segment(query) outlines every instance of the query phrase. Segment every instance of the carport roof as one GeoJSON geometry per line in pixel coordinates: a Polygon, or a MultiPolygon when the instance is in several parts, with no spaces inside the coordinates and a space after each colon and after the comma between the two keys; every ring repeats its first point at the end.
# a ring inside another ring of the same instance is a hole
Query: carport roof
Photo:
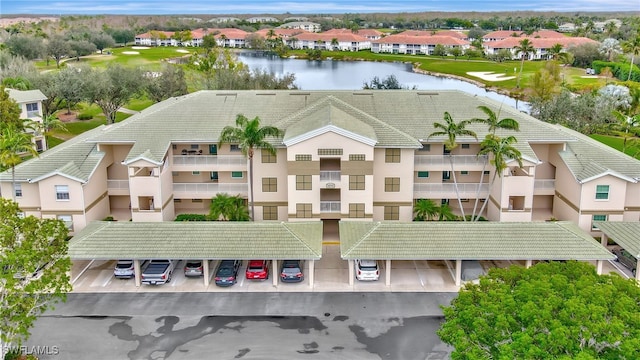
{"type": "Polygon", "coordinates": [[[640,258],[640,222],[595,222],[594,224],[605,234],[629,252],[636,258],[640,258]]]}
{"type": "Polygon", "coordinates": [[[341,255],[343,259],[416,260],[420,259],[447,260],[607,260],[616,258],[610,252],[577,226],[568,222],[528,222],[524,223],[506,222],[416,222],[409,223],[341,221],[339,226],[341,246],[341,255]]]}
{"type": "Polygon", "coordinates": [[[72,259],[155,259],[160,258],[175,259],[319,259],[322,254],[322,222],[257,222],[107,222],[91,223],[70,240],[68,253],[72,259]]]}

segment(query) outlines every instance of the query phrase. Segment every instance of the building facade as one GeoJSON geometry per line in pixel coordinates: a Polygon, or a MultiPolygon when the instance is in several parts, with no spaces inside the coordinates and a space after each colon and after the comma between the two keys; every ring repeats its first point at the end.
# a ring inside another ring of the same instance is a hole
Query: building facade
{"type": "MultiPolygon", "coordinates": [[[[570,220],[592,234],[598,234],[594,221],[640,221],[640,162],[580,134],[557,125],[547,124],[489,99],[455,91],[202,91],[159,103],[120,123],[94,129],[60,145],[16,167],[17,200],[25,214],[65,220],[74,233],[93,221],[111,216],[120,221],[147,222],[172,221],[180,213],[208,213],[211,198],[222,193],[249,198],[248,162],[236,144],[218,143],[219,136],[224,126],[234,126],[236,116],[259,117],[262,124],[278,127],[284,131],[283,139],[270,139],[277,150],[275,156],[259,149],[254,156],[254,218],[258,221],[322,221],[335,227],[340,219],[367,221],[412,221],[414,203],[421,198],[449,204],[455,212],[469,214],[487,202],[482,215],[492,221],[515,222],[570,220]],[[445,137],[429,137],[446,110],[456,120],[484,117],[478,106],[488,106],[498,113],[499,118],[510,117],[520,122],[520,132],[498,130],[498,136],[514,135],[519,141],[515,144],[522,154],[523,167],[509,159],[507,168],[496,177],[489,158],[477,156],[481,141],[488,132],[485,125],[473,123],[469,128],[479,137],[458,137],[459,146],[449,153],[444,147],[445,137]],[[459,208],[457,192],[462,200],[459,208]]],[[[2,196],[11,198],[11,173],[0,173],[2,196]]]]}
{"type": "Polygon", "coordinates": [[[47,145],[44,133],[43,124],[43,101],[47,99],[45,95],[39,90],[28,90],[24,91],[12,89],[5,89],[9,94],[10,98],[14,100],[19,106],[21,111],[20,115],[20,119],[26,119],[34,122],[36,128],[30,129],[26,129],[25,131],[32,133],[34,146],[37,151],[40,152],[47,150],[47,145]]]}

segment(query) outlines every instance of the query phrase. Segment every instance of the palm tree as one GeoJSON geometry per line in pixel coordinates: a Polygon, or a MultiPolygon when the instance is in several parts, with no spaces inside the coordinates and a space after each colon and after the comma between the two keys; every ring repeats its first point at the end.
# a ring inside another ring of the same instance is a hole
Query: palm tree
{"type": "Polygon", "coordinates": [[[216,221],[246,221],[250,220],[247,208],[244,200],[239,195],[231,196],[226,193],[218,193],[215,197],[211,199],[209,219],[216,221]]]}
{"type": "Polygon", "coordinates": [[[335,51],[338,49],[339,43],[338,39],[336,38],[332,38],[331,41],[332,50],[335,51]]]}
{"type": "Polygon", "coordinates": [[[439,211],[438,206],[433,200],[429,199],[419,199],[414,206],[414,221],[427,221],[432,220],[437,215],[439,211]]]}
{"type": "MultiPolygon", "coordinates": [[[[498,119],[499,114],[496,114],[493,110],[486,106],[478,106],[477,108],[483,112],[487,117],[483,119],[481,118],[474,118],[470,121],[481,123],[488,125],[488,129],[491,134],[495,135],[497,129],[503,129],[510,130],[519,131],[519,124],[516,120],[509,118],[498,119]]],[[[486,164],[486,156],[485,159],[479,185],[477,191],[474,205],[472,215],[472,219],[474,218],[478,203],[479,197],[480,187],[483,182],[484,172],[486,164]]]]}
{"type": "Polygon", "coordinates": [[[486,198],[477,216],[471,221],[477,221],[485,209],[488,203],[492,188],[498,176],[502,177],[502,173],[507,167],[507,159],[512,159],[518,162],[519,167],[523,167],[521,152],[511,145],[517,142],[517,139],[513,136],[509,136],[502,138],[494,134],[488,134],[482,142],[481,145],[481,149],[478,155],[489,155],[492,157],[490,163],[494,166],[495,170],[494,174],[489,186],[489,190],[486,198]]]}
{"type": "Polygon", "coordinates": [[[631,80],[631,76],[634,64],[635,58],[636,55],[640,55],[640,34],[639,34],[635,36],[635,37],[628,41],[623,44],[623,47],[625,51],[631,54],[631,59],[629,72],[627,81],[631,80]]]}
{"type": "Polygon", "coordinates": [[[612,126],[620,132],[623,139],[623,143],[622,152],[626,154],[627,145],[629,138],[635,137],[633,133],[640,125],[640,113],[633,116],[625,114],[615,109],[612,113],[618,122],[616,123],[611,123],[612,126]]]}
{"type": "Polygon", "coordinates": [[[259,116],[250,120],[240,113],[236,118],[236,127],[227,126],[221,131],[219,142],[219,147],[224,143],[229,143],[238,144],[242,152],[249,160],[249,174],[251,218],[255,219],[253,180],[253,164],[254,152],[256,148],[263,148],[275,156],[276,150],[272,144],[265,140],[268,137],[274,137],[275,138],[283,136],[283,131],[273,126],[267,126],[261,127],[259,116]]]}
{"type": "Polygon", "coordinates": [[[21,131],[13,126],[7,126],[2,129],[2,136],[0,139],[0,165],[4,168],[11,168],[12,172],[12,200],[16,202],[15,193],[15,167],[23,161],[23,156],[28,155],[37,157],[38,153],[34,147],[31,134],[21,131]]]}
{"type": "Polygon", "coordinates": [[[532,43],[528,38],[523,38],[519,43],[519,45],[514,47],[516,56],[520,55],[521,59],[521,66],[520,73],[517,79],[516,89],[520,87],[520,82],[522,74],[524,62],[526,58],[528,58],[529,54],[534,52],[535,50],[532,43]]]}
{"type": "Polygon", "coordinates": [[[42,123],[38,124],[40,129],[45,136],[45,148],[49,150],[47,136],[52,130],[58,130],[65,131],[67,130],[65,124],[54,114],[49,115],[44,115],[42,123]]]}
{"type": "Polygon", "coordinates": [[[552,60],[557,60],[560,58],[564,48],[562,44],[558,43],[557,43],[552,46],[552,47],[548,49],[548,53],[551,57],[552,60]]]}
{"type": "MultiPolygon", "coordinates": [[[[456,123],[448,112],[444,112],[444,117],[445,123],[443,124],[436,122],[433,127],[439,130],[430,134],[427,139],[436,136],[446,136],[447,138],[444,143],[446,149],[450,152],[458,146],[456,140],[458,136],[469,136],[474,137],[477,141],[477,137],[476,133],[470,130],[465,127],[473,122],[470,120],[461,120],[460,122],[456,123]]],[[[452,153],[449,153],[449,158],[454,185],[462,217],[466,220],[458,187],[457,180],[454,169],[452,153]]]]}
{"type": "MultiPolygon", "coordinates": [[[[451,209],[450,205],[446,203],[441,205],[438,208],[438,220],[441,221],[454,221],[458,219],[458,216],[455,215],[451,209]]],[[[463,214],[463,217],[462,215],[463,221],[466,221],[466,219],[463,214]]]]}

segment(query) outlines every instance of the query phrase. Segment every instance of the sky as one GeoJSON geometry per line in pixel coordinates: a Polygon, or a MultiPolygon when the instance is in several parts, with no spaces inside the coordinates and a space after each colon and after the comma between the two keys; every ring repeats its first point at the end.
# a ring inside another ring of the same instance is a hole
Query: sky
{"type": "Polygon", "coordinates": [[[388,13],[434,11],[454,12],[463,11],[522,11],[526,10],[570,12],[611,11],[640,11],[640,0],[634,0],[389,0],[385,1],[377,0],[290,1],[254,0],[95,0],[91,1],[79,0],[0,0],[0,17],[12,14],[35,14],[58,15],[81,14],[118,14],[141,15],[194,14],[282,14],[286,13],[297,14],[363,13],[380,12],[388,13]]]}

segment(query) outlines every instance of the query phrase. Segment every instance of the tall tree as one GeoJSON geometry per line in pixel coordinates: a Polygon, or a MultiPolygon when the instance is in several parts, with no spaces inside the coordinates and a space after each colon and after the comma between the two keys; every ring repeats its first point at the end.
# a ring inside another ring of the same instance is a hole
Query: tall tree
{"type": "Polygon", "coordinates": [[[563,52],[564,48],[562,44],[558,43],[557,43],[552,46],[552,47],[548,49],[548,53],[551,59],[554,60],[558,60],[563,52]]]}
{"type": "Polygon", "coordinates": [[[67,129],[64,123],[54,114],[53,114],[43,116],[40,126],[42,132],[45,136],[45,141],[46,149],[49,149],[48,142],[48,137],[53,130],[57,130],[66,131],[67,129]]]}
{"type": "Polygon", "coordinates": [[[611,62],[618,55],[622,52],[622,47],[621,49],[620,42],[616,39],[608,38],[603,40],[599,47],[599,51],[606,56],[607,60],[611,62]]]}
{"type": "Polygon", "coordinates": [[[445,149],[449,151],[449,156],[448,154],[451,170],[451,175],[453,179],[457,198],[463,220],[466,221],[461,197],[460,197],[458,185],[454,167],[453,158],[451,151],[457,147],[457,138],[460,136],[468,136],[477,139],[476,133],[465,128],[474,121],[470,120],[462,120],[456,123],[448,112],[444,112],[444,117],[445,123],[434,122],[434,127],[436,131],[430,134],[427,139],[438,136],[444,136],[447,138],[444,142],[445,149]]]}
{"type": "Polygon", "coordinates": [[[69,275],[71,268],[71,262],[67,255],[67,241],[68,230],[65,224],[59,220],[20,216],[20,209],[16,203],[0,197],[0,263],[2,267],[0,274],[0,342],[0,357],[4,359],[7,351],[11,346],[20,345],[29,335],[29,331],[38,317],[57,302],[66,300],[66,293],[71,291],[69,275]]]}
{"type": "Polygon", "coordinates": [[[623,139],[623,143],[622,152],[626,153],[628,143],[629,139],[635,137],[635,133],[640,127],[640,114],[632,115],[634,116],[625,114],[618,110],[613,110],[613,114],[617,122],[615,123],[610,123],[614,130],[619,132],[623,139]]]}
{"type": "Polygon", "coordinates": [[[211,199],[209,217],[209,219],[216,221],[248,221],[250,218],[245,202],[239,195],[231,196],[226,193],[220,193],[211,199]]]}
{"type": "Polygon", "coordinates": [[[638,307],[640,300],[640,288],[636,281],[622,278],[616,274],[598,275],[592,264],[579,261],[540,263],[528,269],[518,266],[507,268],[492,268],[487,275],[482,277],[479,284],[466,284],[449,306],[443,307],[445,320],[437,332],[442,341],[454,347],[451,358],[455,360],[468,359],[636,359],[640,353],[640,323],[638,307]]]}
{"type": "Polygon", "coordinates": [[[67,110],[67,114],[71,114],[71,109],[73,108],[85,98],[85,88],[86,74],[92,70],[87,66],[83,66],[79,67],[65,67],[57,74],[55,94],[66,104],[67,110]]]}
{"type": "Polygon", "coordinates": [[[114,38],[110,35],[106,33],[99,33],[93,35],[90,40],[96,47],[100,52],[102,54],[104,49],[109,48],[115,46],[115,42],[114,38]]]}
{"type": "Polygon", "coordinates": [[[187,84],[184,71],[182,67],[165,63],[162,67],[162,71],[148,78],[145,84],[145,90],[148,95],[153,101],[158,102],[165,100],[171,97],[184,95],[188,93],[187,84]]]}
{"type": "Polygon", "coordinates": [[[632,72],[636,55],[640,55],[640,30],[635,36],[623,44],[623,48],[627,53],[631,54],[630,67],[627,82],[631,79],[632,72]]]}
{"type": "Polygon", "coordinates": [[[489,198],[497,176],[502,177],[504,171],[507,167],[508,158],[517,161],[519,167],[523,167],[521,152],[511,145],[517,142],[517,139],[513,136],[509,136],[502,138],[494,134],[488,134],[482,142],[478,155],[487,155],[491,157],[490,162],[494,167],[495,172],[490,183],[488,193],[483,205],[476,216],[472,221],[478,221],[481,215],[485,209],[489,201],[489,198]]]}
{"type": "Polygon", "coordinates": [[[32,140],[33,135],[15,127],[14,125],[0,127],[2,136],[0,139],[0,166],[4,169],[10,168],[12,172],[12,198],[15,202],[15,167],[23,161],[23,157],[28,155],[37,157],[38,155],[32,140]]]}
{"type": "Polygon", "coordinates": [[[242,114],[238,114],[236,118],[236,127],[227,126],[222,130],[219,140],[220,145],[224,143],[235,144],[239,145],[241,152],[249,159],[249,181],[251,217],[255,221],[253,170],[254,149],[260,148],[266,150],[271,154],[276,155],[276,148],[266,139],[270,137],[275,139],[283,136],[284,132],[276,127],[270,126],[261,126],[259,116],[250,120],[242,114]]]}
{"type": "Polygon", "coordinates": [[[108,66],[106,70],[92,70],[85,79],[85,94],[89,102],[96,103],[102,110],[107,119],[108,124],[115,123],[117,110],[138,94],[143,90],[144,80],[141,69],[131,68],[126,68],[118,64],[108,66]]]}
{"type": "Polygon", "coordinates": [[[21,112],[20,108],[16,102],[9,95],[4,86],[0,86],[0,129],[11,126],[18,128],[23,128],[23,122],[20,118],[21,112]]]}
{"type": "Polygon", "coordinates": [[[49,40],[46,46],[48,56],[52,57],[55,61],[58,69],[60,67],[60,63],[63,57],[68,56],[72,50],[70,46],[69,42],[60,36],[55,36],[49,40]]]}
{"type": "Polygon", "coordinates": [[[528,38],[525,38],[520,41],[518,45],[514,47],[515,55],[521,57],[521,66],[519,75],[517,79],[516,88],[520,88],[520,83],[522,75],[524,63],[525,59],[527,59],[531,53],[535,52],[535,48],[531,42],[528,38]]]}

